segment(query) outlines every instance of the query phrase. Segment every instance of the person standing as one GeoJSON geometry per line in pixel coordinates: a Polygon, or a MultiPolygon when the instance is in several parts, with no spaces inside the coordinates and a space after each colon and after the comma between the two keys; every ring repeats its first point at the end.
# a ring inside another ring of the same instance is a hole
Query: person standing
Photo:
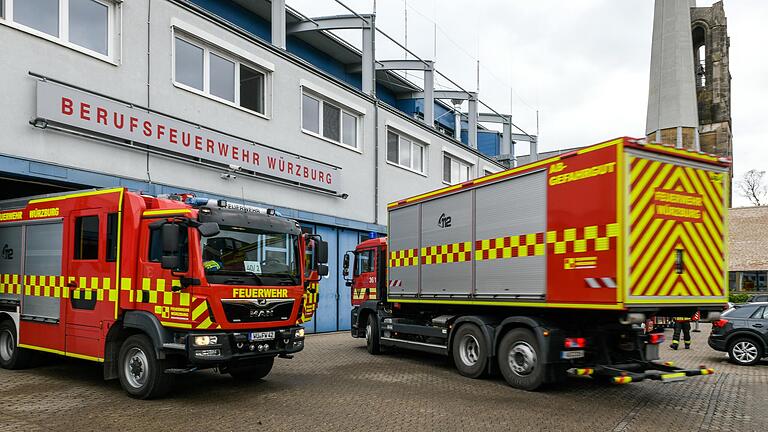
{"type": "Polygon", "coordinates": [[[679,345],[679,341],[681,330],[684,338],[684,343],[685,349],[690,349],[691,341],[691,323],[690,325],[691,317],[674,317],[675,324],[674,325],[673,339],[670,348],[677,351],[679,345]]]}

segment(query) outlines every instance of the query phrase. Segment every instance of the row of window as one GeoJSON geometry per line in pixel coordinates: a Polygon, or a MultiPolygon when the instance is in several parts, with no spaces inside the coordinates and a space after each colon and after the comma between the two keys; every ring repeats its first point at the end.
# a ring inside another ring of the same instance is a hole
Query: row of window
{"type": "Polygon", "coordinates": [[[59,39],[64,43],[73,45],[85,49],[101,56],[108,57],[112,55],[110,37],[113,33],[112,29],[114,18],[114,3],[106,0],[0,0],[0,18],[24,27],[33,31],[59,39]]]}
{"type": "MultiPolygon", "coordinates": [[[[267,115],[267,96],[269,72],[257,65],[243,61],[236,56],[177,31],[173,38],[173,81],[178,86],[259,115],[267,115]]],[[[29,30],[50,36],[67,45],[72,45],[106,58],[112,58],[112,39],[115,17],[115,3],[111,0],[0,0],[0,18],[29,30]]],[[[301,127],[304,132],[359,151],[360,114],[305,88],[302,90],[301,127]]],[[[387,131],[387,162],[421,174],[426,174],[425,145],[392,130],[387,131]]],[[[471,164],[444,153],[443,181],[452,184],[470,180],[471,164]]]]}

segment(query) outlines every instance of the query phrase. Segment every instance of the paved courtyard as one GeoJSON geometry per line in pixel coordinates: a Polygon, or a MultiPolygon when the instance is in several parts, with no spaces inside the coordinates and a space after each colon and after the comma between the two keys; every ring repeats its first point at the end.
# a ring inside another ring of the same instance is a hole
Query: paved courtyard
{"type": "Polygon", "coordinates": [[[181,377],[171,395],[162,401],[137,401],[127,397],[116,381],[103,382],[98,365],[66,359],[25,371],[0,370],[0,431],[53,430],[57,431],[116,430],[168,431],[183,430],[273,430],[335,431],[360,430],[404,431],[461,430],[680,431],[715,430],[768,431],[768,361],[754,367],[737,367],[726,362],[723,354],[713,351],[705,344],[710,326],[702,325],[702,333],[695,333],[693,350],[672,351],[665,345],[662,358],[693,367],[703,364],[714,367],[717,374],[674,383],[644,382],[620,386],[597,384],[588,379],[571,379],[567,384],[534,394],[509,388],[499,377],[473,381],[461,376],[441,357],[403,351],[379,356],[369,356],[362,341],[343,333],[309,336],[306,349],[292,360],[278,360],[271,376],[252,384],[236,383],[228,376],[207,371],[181,377]]]}

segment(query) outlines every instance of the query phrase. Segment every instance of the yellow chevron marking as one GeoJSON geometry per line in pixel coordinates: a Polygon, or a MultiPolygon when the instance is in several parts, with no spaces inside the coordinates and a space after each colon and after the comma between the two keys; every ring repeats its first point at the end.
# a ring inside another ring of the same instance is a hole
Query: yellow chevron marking
{"type": "Polygon", "coordinates": [[[192,321],[197,320],[197,319],[201,314],[207,310],[207,301],[204,301],[198,305],[193,311],[192,316],[192,321]]]}
{"type": "Polygon", "coordinates": [[[630,278],[632,296],[722,296],[725,291],[723,266],[724,254],[724,228],[722,196],[720,192],[723,186],[722,175],[710,178],[710,174],[705,170],[664,163],[655,164],[642,158],[630,157],[631,169],[630,173],[632,188],[630,192],[632,207],[630,214],[631,228],[630,235],[631,258],[630,278]],[[662,219],[656,217],[653,200],[657,188],[701,196],[701,216],[700,220],[662,219]],[[675,251],[682,247],[685,267],[683,273],[677,274],[675,270],[675,251]],[[643,169],[647,169],[639,180],[643,169]]]}

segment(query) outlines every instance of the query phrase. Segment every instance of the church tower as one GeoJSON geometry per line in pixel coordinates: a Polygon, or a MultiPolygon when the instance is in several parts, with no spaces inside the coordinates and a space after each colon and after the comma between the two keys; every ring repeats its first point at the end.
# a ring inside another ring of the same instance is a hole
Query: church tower
{"type": "Polygon", "coordinates": [[[730,41],[727,31],[727,22],[722,1],[718,1],[710,7],[695,7],[691,9],[691,22],[694,59],[696,70],[696,89],[698,105],[700,144],[702,151],[725,157],[732,157],[731,98],[731,77],[729,69],[729,49],[730,41]]]}

